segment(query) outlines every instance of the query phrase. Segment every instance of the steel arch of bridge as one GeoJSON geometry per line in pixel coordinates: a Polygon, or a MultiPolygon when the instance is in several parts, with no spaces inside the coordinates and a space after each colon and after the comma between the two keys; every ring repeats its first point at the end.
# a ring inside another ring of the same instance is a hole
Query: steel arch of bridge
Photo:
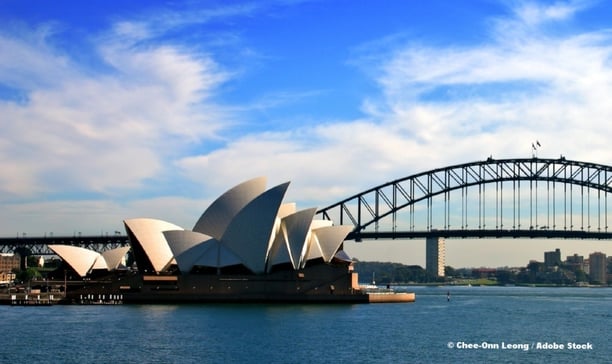
{"type": "Polygon", "coordinates": [[[527,158],[523,159],[490,159],[440,168],[416,174],[377,186],[319,210],[316,215],[335,223],[355,225],[354,230],[347,236],[347,240],[438,237],[459,238],[507,237],[601,239],[612,239],[612,234],[608,229],[608,196],[612,191],[612,166],[571,160],[562,157],[555,159],[527,158]],[[451,229],[451,193],[461,193],[461,228],[451,229]],[[443,196],[444,221],[442,229],[433,228],[433,198],[443,196]],[[415,229],[415,205],[420,202],[427,203],[426,229],[415,229]],[[409,229],[397,229],[398,215],[402,209],[409,209],[409,229]],[[468,211],[470,207],[478,212],[476,229],[468,225],[468,211]],[[468,191],[476,188],[478,207],[468,206],[468,191]],[[484,187],[494,185],[494,206],[490,207],[484,187]],[[381,229],[378,223],[383,219],[391,219],[391,228],[381,229]],[[491,210],[494,210],[495,228],[487,227],[486,222],[492,220],[491,210]],[[521,196],[521,187],[529,192],[528,203],[521,196]],[[545,195],[546,203],[538,203],[538,191],[545,195]],[[511,199],[503,197],[509,188],[512,195],[511,199]],[[504,227],[504,222],[512,222],[511,228],[504,227]],[[524,214],[528,214],[528,224],[520,224],[527,219],[524,214]],[[511,217],[505,216],[510,211],[511,217]]]}

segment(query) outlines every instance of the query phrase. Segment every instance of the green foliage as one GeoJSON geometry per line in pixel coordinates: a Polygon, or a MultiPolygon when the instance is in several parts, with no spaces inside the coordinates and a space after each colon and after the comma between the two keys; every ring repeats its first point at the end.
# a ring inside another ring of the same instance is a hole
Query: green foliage
{"type": "Polygon", "coordinates": [[[27,266],[30,267],[37,267],[39,262],[39,257],[32,255],[31,255],[26,258],[27,260],[27,266]]]}
{"type": "Polygon", "coordinates": [[[576,278],[576,282],[588,282],[589,279],[588,278],[587,274],[582,270],[579,269],[575,271],[576,278]]]}
{"type": "Polygon", "coordinates": [[[456,276],[457,274],[457,272],[453,267],[449,266],[445,266],[445,276],[452,277],[456,276]]]}
{"type": "Polygon", "coordinates": [[[41,275],[39,271],[35,268],[30,267],[32,268],[27,268],[26,270],[17,272],[16,275],[16,280],[19,282],[28,282],[35,278],[41,277],[41,275]]]}
{"type": "Polygon", "coordinates": [[[359,281],[362,283],[371,283],[373,279],[378,284],[391,284],[414,283],[420,283],[433,282],[437,281],[437,278],[428,276],[422,267],[414,265],[404,265],[399,263],[379,262],[364,262],[356,261],[354,264],[355,271],[359,273],[359,281]]]}
{"type": "Polygon", "coordinates": [[[503,270],[498,270],[496,273],[496,277],[499,284],[504,285],[509,284],[513,284],[517,283],[517,279],[516,274],[513,273],[509,271],[503,270]]]}
{"type": "Polygon", "coordinates": [[[359,283],[372,283],[373,279],[377,285],[396,284],[409,284],[442,283],[484,285],[532,284],[541,285],[574,285],[578,282],[589,282],[589,276],[582,270],[573,270],[566,266],[546,267],[544,263],[538,262],[531,262],[519,271],[515,269],[493,269],[484,276],[481,270],[475,270],[468,268],[455,269],[449,266],[445,266],[445,277],[436,277],[428,275],[423,267],[416,265],[404,265],[399,263],[381,262],[370,262],[354,261],[354,269],[359,275],[359,283]]]}

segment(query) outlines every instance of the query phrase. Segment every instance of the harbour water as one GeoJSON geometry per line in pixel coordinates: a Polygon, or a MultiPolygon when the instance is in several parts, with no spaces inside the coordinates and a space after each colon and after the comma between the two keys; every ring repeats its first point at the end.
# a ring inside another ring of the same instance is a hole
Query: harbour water
{"type": "Polygon", "coordinates": [[[72,363],[310,363],[391,363],[494,362],[502,363],[607,362],[612,355],[612,345],[609,340],[612,321],[612,289],[604,288],[465,287],[410,287],[405,289],[417,293],[416,303],[310,305],[250,304],[156,305],[17,306],[0,306],[1,340],[0,363],[31,362],[72,363]]]}

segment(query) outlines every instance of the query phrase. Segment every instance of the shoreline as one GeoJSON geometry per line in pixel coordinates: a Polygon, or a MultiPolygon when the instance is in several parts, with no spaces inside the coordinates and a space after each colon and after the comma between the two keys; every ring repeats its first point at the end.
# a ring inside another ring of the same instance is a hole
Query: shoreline
{"type": "MultiPolygon", "coordinates": [[[[546,287],[555,288],[612,288],[612,286],[608,285],[566,285],[544,284],[486,284],[454,283],[392,283],[387,285],[391,287],[403,287],[401,286],[409,287],[516,287],[539,288],[548,288],[546,287]]],[[[386,286],[385,284],[380,286],[386,286]]]]}

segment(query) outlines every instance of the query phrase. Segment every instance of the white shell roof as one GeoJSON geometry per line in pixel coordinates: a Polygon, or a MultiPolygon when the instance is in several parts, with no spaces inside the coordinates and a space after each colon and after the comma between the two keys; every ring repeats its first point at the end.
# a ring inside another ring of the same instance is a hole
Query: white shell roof
{"type": "Polygon", "coordinates": [[[193,228],[192,231],[203,233],[220,240],[228,226],[237,214],[250,202],[265,191],[267,181],[266,177],[259,177],[246,181],[234,187],[227,191],[218,198],[206,209],[193,228]]]}
{"type": "Polygon", "coordinates": [[[80,247],[65,245],[49,245],[49,248],[68,264],[82,277],[86,276],[92,269],[100,269],[113,270],[117,268],[121,262],[122,259],[130,248],[128,247],[122,247],[106,251],[101,254],[92,250],[80,247]]]}
{"type": "Polygon", "coordinates": [[[303,251],[299,266],[301,269],[305,266],[307,261],[314,259],[321,258],[328,263],[333,259],[348,233],[354,228],[348,225],[334,226],[325,226],[326,224],[316,224],[323,226],[311,231],[311,238],[309,241],[308,245],[303,251]]]}
{"type": "Polygon", "coordinates": [[[106,262],[104,258],[100,253],[99,255],[96,259],[92,267],[91,266],[91,270],[95,270],[104,269],[108,270],[108,268],[106,262]]]}
{"type": "Polygon", "coordinates": [[[204,243],[207,247],[194,263],[193,265],[211,267],[219,267],[219,268],[228,266],[242,264],[242,260],[233,252],[217,240],[213,239],[211,241],[204,243]]]}
{"type": "Polygon", "coordinates": [[[316,212],[316,208],[312,208],[293,213],[284,217],[281,221],[280,228],[270,249],[268,261],[268,268],[276,264],[291,262],[295,270],[298,266],[302,249],[304,245],[309,239],[310,225],[313,217],[316,212]]]}
{"type": "Polygon", "coordinates": [[[82,278],[90,271],[96,262],[97,259],[102,257],[100,253],[87,249],[75,246],[65,245],[49,245],[48,247],[75,270],[82,278]]]}
{"type": "Polygon", "coordinates": [[[189,272],[194,265],[198,257],[204,253],[204,251],[210,247],[208,243],[214,239],[208,235],[197,232],[182,230],[173,230],[171,231],[166,231],[163,233],[168,243],[180,270],[184,272],[189,272]]]}
{"type": "Polygon", "coordinates": [[[265,265],[269,244],[271,240],[275,221],[283,198],[289,185],[289,182],[277,186],[261,194],[251,201],[241,210],[237,213],[228,226],[221,240],[223,244],[241,258],[243,264],[255,273],[263,273],[265,270],[265,265]]]}
{"type": "Polygon", "coordinates": [[[117,268],[121,264],[122,260],[129,250],[131,248],[128,246],[124,247],[121,247],[102,252],[101,254],[104,258],[106,265],[107,269],[112,270],[117,268]]]}
{"type": "Polygon", "coordinates": [[[316,208],[312,208],[310,209],[302,210],[286,217],[284,220],[285,225],[287,229],[287,236],[289,249],[291,256],[292,265],[296,270],[299,264],[304,245],[310,241],[309,236],[310,228],[312,220],[316,212],[316,208]]]}
{"type": "Polygon", "coordinates": [[[309,235],[308,242],[303,247],[300,252],[300,256],[298,266],[299,268],[303,268],[308,260],[310,260],[323,257],[318,239],[316,235],[312,234],[313,230],[323,227],[329,227],[333,225],[333,222],[329,220],[312,220],[310,225],[310,229],[311,233],[309,235]]]}
{"type": "Polygon", "coordinates": [[[188,272],[195,266],[222,267],[243,263],[238,256],[224,246],[217,240],[205,234],[183,230],[177,230],[175,231],[166,231],[164,234],[174,255],[180,270],[184,272],[188,272]]]}
{"type": "Polygon", "coordinates": [[[128,227],[138,241],[131,244],[137,243],[141,246],[156,272],[162,272],[169,264],[173,263],[173,254],[163,234],[164,231],[177,230],[183,230],[180,226],[161,220],[146,218],[137,218],[124,220],[127,229],[128,227]]]}
{"type": "Polygon", "coordinates": [[[299,268],[304,268],[307,261],[318,258],[322,258],[322,254],[320,246],[316,235],[311,232],[309,241],[307,245],[305,245],[301,253],[299,264],[299,268]]]}
{"type": "Polygon", "coordinates": [[[280,232],[276,235],[272,245],[269,252],[268,265],[267,264],[268,270],[274,265],[292,262],[289,253],[289,249],[286,237],[286,227],[283,225],[280,232]]]}
{"type": "Polygon", "coordinates": [[[312,231],[317,238],[317,239],[324,261],[329,263],[332,259],[340,247],[347,235],[353,230],[354,226],[343,225],[337,226],[323,227],[312,231]]]}

